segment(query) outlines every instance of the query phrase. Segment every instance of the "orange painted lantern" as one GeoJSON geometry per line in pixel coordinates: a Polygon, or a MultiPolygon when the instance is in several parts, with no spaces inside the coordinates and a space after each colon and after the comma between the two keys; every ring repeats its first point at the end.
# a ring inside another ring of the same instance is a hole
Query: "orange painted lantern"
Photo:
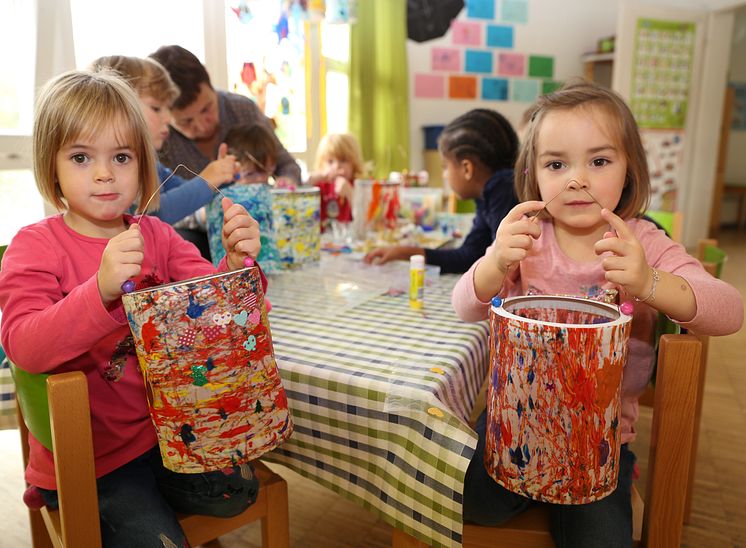
{"type": "Polygon", "coordinates": [[[501,303],[494,302],[490,314],[490,381],[487,399],[487,422],[485,466],[489,474],[501,485],[511,491],[536,500],[558,504],[584,504],[606,497],[616,488],[619,468],[620,434],[620,396],[622,375],[627,353],[632,317],[621,313],[617,306],[580,298],[538,295],[509,298],[501,303]]]}

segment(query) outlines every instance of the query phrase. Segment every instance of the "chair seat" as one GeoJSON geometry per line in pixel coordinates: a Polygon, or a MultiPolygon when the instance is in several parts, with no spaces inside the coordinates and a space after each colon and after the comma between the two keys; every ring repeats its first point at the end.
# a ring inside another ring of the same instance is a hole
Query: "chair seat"
{"type": "MultiPolygon", "coordinates": [[[[287,523],[287,486],[284,479],[258,460],[252,463],[260,485],[256,502],[239,515],[229,518],[223,518],[200,515],[179,515],[179,519],[191,546],[197,546],[217,538],[249,523],[271,516],[272,522],[263,524],[262,536],[269,535],[272,540],[271,546],[288,546],[289,538],[287,523]],[[278,520],[278,527],[272,527],[274,520],[278,520]],[[271,530],[265,531],[268,526],[271,530]]],[[[59,511],[46,508],[41,509],[42,516],[47,526],[54,547],[63,547],[62,529],[59,511]]],[[[268,542],[263,546],[270,546],[268,542]]]]}
{"type": "MultiPolygon", "coordinates": [[[[554,544],[550,532],[550,515],[547,506],[537,506],[496,527],[488,527],[471,524],[464,524],[463,537],[463,547],[468,548],[493,548],[497,542],[513,547],[538,548],[553,548],[554,544]]],[[[644,503],[638,491],[633,484],[632,490],[633,528],[633,537],[634,545],[638,545],[641,538],[644,503]]]]}

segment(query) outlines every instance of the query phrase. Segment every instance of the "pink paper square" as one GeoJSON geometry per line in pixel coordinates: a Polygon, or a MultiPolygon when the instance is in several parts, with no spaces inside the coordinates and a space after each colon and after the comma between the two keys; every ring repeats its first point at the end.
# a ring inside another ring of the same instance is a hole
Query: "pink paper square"
{"type": "Polygon", "coordinates": [[[460,49],[446,48],[433,48],[431,53],[432,65],[432,70],[444,70],[457,72],[461,70],[461,65],[460,61],[461,53],[460,49]]]}
{"type": "Polygon", "coordinates": [[[452,39],[454,44],[475,46],[482,45],[482,28],[480,23],[460,21],[456,20],[451,25],[452,39]]]}
{"type": "Polygon", "coordinates": [[[414,91],[414,96],[420,98],[443,98],[445,94],[445,81],[443,76],[426,74],[415,74],[414,91]]]}
{"type": "Polygon", "coordinates": [[[506,53],[500,53],[498,56],[498,74],[510,76],[525,76],[525,62],[526,58],[524,54],[506,53]]]}

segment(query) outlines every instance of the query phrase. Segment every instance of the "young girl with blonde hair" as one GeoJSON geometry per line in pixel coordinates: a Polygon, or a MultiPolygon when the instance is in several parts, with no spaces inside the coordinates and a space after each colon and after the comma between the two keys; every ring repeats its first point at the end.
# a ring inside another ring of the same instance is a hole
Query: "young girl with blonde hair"
{"type": "MultiPolygon", "coordinates": [[[[205,474],[177,474],[163,468],[142,377],[135,358],[129,328],[121,300],[123,283],[132,280],[138,288],[215,273],[216,269],[167,224],[154,217],[127,214],[134,202],[139,210],[158,205],[155,151],[137,97],[130,86],[113,72],[72,71],[51,80],[39,93],[33,130],[34,173],[40,194],[61,212],[20,230],[4,253],[0,275],[1,343],[14,365],[33,374],[81,370],[87,377],[103,544],[108,547],[153,546],[184,546],[186,542],[175,512],[204,513],[227,517],[241,512],[255,501],[258,485],[248,466],[205,474]]],[[[246,257],[255,258],[260,250],[258,226],[243,207],[224,198],[223,244],[228,254],[217,270],[224,271],[243,268],[246,257]]],[[[25,479],[39,490],[46,505],[58,505],[53,454],[29,433],[30,456],[25,479]]]]}
{"type": "Polygon", "coordinates": [[[362,175],[364,169],[361,148],[356,138],[351,134],[328,134],[322,138],[317,151],[315,171],[309,178],[309,184],[320,187],[322,205],[321,210],[321,220],[323,228],[332,219],[342,222],[349,222],[352,218],[351,205],[354,180],[362,175]]]}

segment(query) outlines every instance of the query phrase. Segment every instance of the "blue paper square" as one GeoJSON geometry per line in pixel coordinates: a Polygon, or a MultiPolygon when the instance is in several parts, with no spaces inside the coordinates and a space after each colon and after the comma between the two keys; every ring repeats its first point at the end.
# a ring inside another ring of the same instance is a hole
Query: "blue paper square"
{"type": "Polygon", "coordinates": [[[526,24],[528,20],[528,4],[527,0],[502,0],[501,5],[501,20],[505,22],[519,23],[526,24]]]}
{"type": "Polygon", "coordinates": [[[493,61],[493,57],[492,52],[472,50],[467,50],[465,60],[465,72],[470,73],[492,73],[493,61]]]}
{"type": "Polygon", "coordinates": [[[511,87],[511,101],[532,103],[538,98],[540,90],[540,83],[538,80],[520,79],[513,79],[511,87]]]}
{"type": "Polygon", "coordinates": [[[508,99],[508,80],[501,78],[484,78],[482,84],[482,99],[487,100],[498,100],[503,101],[508,99]]]}
{"type": "Polygon", "coordinates": [[[513,27],[500,25],[487,25],[487,45],[492,47],[503,48],[513,48],[514,44],[514,36],[513,27]]]}
{"type": "Polygon", "coordinates": [[[467,16],[470,18],[493,20],[495,19],[495,0],[466,0],[467,12],[467,16]]]}

